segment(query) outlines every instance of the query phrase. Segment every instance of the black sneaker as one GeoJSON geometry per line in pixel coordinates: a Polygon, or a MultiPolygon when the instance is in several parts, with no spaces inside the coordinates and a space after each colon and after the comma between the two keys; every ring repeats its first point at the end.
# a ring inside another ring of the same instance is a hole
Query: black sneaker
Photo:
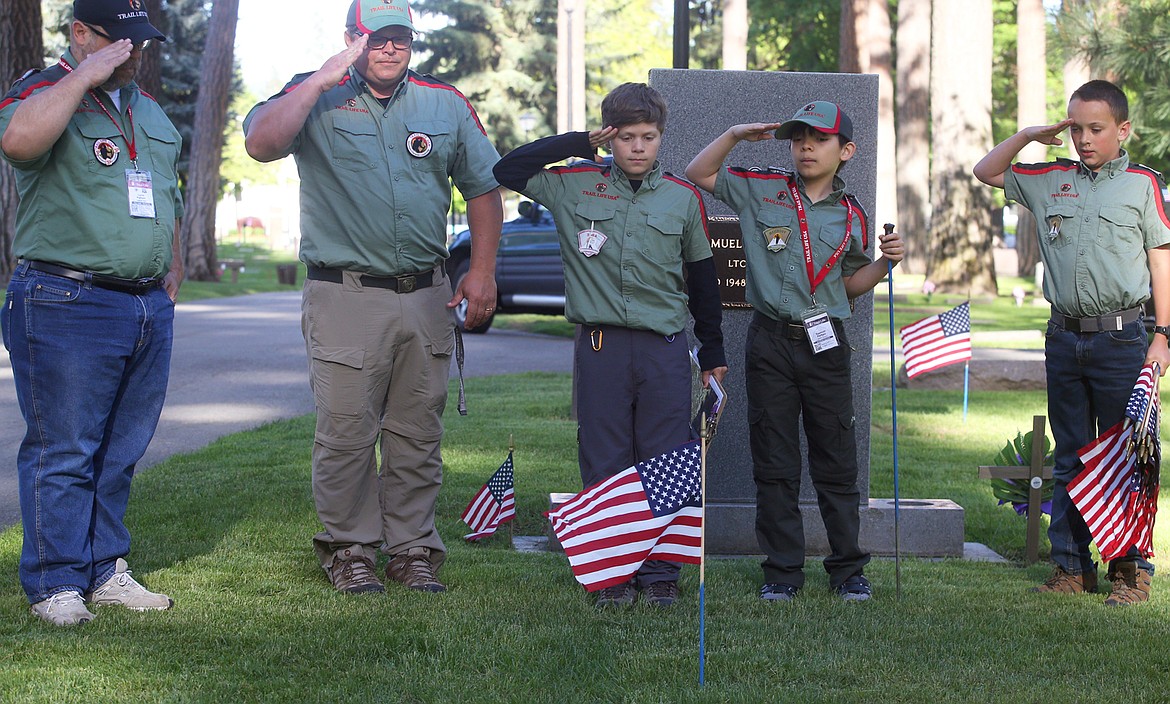
{"type": "Polygon", "coordinates": [[[862,574],[858,573],[846,579],[844,583],[837,587],[836,592],[844,601],[848,602],[869,600],[873,596],[872,589],[869,582],[862,574]]]}
{"type": "Polygon", "coordinates": [[[678,586],[676,581],[657,581],[651,583],[642,589],[642,598],[648,604],[663,608],[672,606],[678,598],[679,593],[678,586]]]}
{"type": "Polygon", "coordinates": [[[618,607],[623,607],[633,605],[636,597],[636,592],[633,582],[629,581],[602,589],[598,593],[596,604],[597,608],[618,607]]]}
{"type": "Polygon", "coordinates": [[[771,602],[784,601],[784,602],[791,601],[796,597],[799,591],[798,587],[789,584],[773,583],[765,583],[760,590],[760,599],[771,602]]]}

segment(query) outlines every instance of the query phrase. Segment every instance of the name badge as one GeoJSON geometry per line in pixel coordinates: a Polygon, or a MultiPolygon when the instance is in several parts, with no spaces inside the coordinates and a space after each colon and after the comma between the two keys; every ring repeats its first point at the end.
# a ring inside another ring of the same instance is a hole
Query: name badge
{"type": "Polygon", "coordinates": [[[125,173],[128,187],[129,213],[131,217],[140,218],[156,218],[155,205],[153,200],[152,179],[151,172],[134,169],[127,169],[125,173]]]}
{"type": "Polygon", "coordinates": [[[609,238],[606,235],[596,229],[590,228],[578,232],[579,251],[586,257],[591,257],[597,255],[609,238]]]}
{"type": "Polygon", "coordinates": [[[811,346],[815,354],[837,347],[839,343],[831,319],[826,311],[818,308],[807,310],[802,316],[802,321],[811,346]]]}

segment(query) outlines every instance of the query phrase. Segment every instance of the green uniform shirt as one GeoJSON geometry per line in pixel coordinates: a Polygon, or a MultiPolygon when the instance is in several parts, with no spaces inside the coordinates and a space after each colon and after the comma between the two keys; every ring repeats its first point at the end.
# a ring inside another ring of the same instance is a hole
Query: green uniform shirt
{"type": "Polygon", "coordinates": [[[570,322],[591,325],[613,325],[671,335],[683,330],[689,317],[682,264],[712,257],[701,196],[692,184],[662,171],[658,162],[646,176],[636,194],[621,168],[586,162],[544,169],[530,178],[522,193],[546,206],[554,218],[561,240],[561,254],[565,269],[566,317],[570,322]],[[578,233],[590,229],[602,232],[607,239],[597,254],[588,257],[581,252],[578,233]]]}
{"type": "MultiPolygon", "coordinates": [[[[184,213],[176,172],[182,137],[155,101],[133,83],[120,89],[120,112],[101,89],[86,94],[59,139],[48,152],[33,160],[19,161],[5,157],[15,169],[19,196],[13,252],[18,258],[56,263],[79,269],[126,278],[163,277],[171,265],[175,223],[184,213]],[[151,174],[155,218],[131,217],[126,170],[131,169],[130,138],[136,147],[138,168],[151,174]]],[[[23,101],[63,79],[78,62],[69,51],[57,64],[19,80],[0,102],[0,136],[6,131],[13,115],[23,101]]]]}
{"type": "MultiPolygon", "coordinates": [[[[319,98],[289,151],[295,155],[301,180],[301,260],[313,265],[390,276],[429,270],[447,259],[446,221],[451,202],[450,178],[468,200],[498,188],[491,169],[499,158],[468,99],[452,86],[409,70],[385,107],[369,91],[360,75],[352,67],[346,77],[319,98]]],[[[311,74],[297,75],[274,100],[295,89],[311,74]]],[[[252,109],[243,126],[247,129],[261,103],[252,109]]]]}
{"type": "Polygon", "coordinates": [[[1131,165],[1124,149],[1120,157],[1104,165],[1096,175],[1079,162],[1065,159],[1039,164],[1014,164],[1004,175],[1005,196],[1026,206],[1036,217],[1041,257],[1045,267],[1044,294],[1055,310],[1070,317],[1089,317],[1131,308],[1149,299],[1150,281],[1146,250],[1170,243],[1170,223],[1165,202],[1165,184],[1158,172],[1140,165],[1131,165]]]}
{"type": "Polygon", "coordinates": [[[777,321],[799,322],[812,304],[810,285],[795,204],[788,185],[795,181],[801,195],[807,218],[815,275],[819,275],[825,264],[843,243],[846,230],[846,198],[852,203],[853,214],[851,237],[846,249],[815,289],[816,302],[834,319],[842,320],[850,317],[851,313],[843,279],[873,261],[866,253],[869,225],[866,213],[854,196],[846,194],[844,181],[835,176],[831,196],[814,204],[805,193],[802,179],[791,171],[776,169],[761,170],[732,167],[721,169],[717,175],[713,194],[738,212],[747,266],[745,300],[762,314],[777,321]],[[779,251],[768,250],[768,244],[778,233],[785,239],[785,247],[779,251]]]}

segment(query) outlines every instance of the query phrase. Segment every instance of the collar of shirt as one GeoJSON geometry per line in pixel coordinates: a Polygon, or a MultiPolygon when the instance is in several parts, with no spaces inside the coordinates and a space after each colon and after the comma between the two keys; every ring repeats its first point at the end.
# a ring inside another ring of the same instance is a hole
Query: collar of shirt
{"type": "MultiPolygon", "coordinates": [[[[1111,178],[1126,172],[1129,167],[1129,157],[1127,151],[1122,149],[1118,158],[1106,163],[1097,171],[1097,176],[1106,175],[1111,178]]],[[[1092,178],[1093,172],[1081,162],[1077,162],[1079,174],[1092,178]]]]}
{"type": "MultiPolygon", "coordinates": [[[[356,96],[360,96],[363,92],[369,95],[377,101],[377,97],[371,91],[365,78],[351,65],[348,70],[350,78],[349,82],[353,87],[356,96]]],[[[410,77],[414,75],[412,70],[408,69],[399,82],[390,96],[391,102],[395,102],[405,91],[410,77]]]]}
{"type": "MultiPolygon", "coordinates": [[[[845,195],[846,184],[836,173],[833,177],[832,185],[833,189],[827,197],[822,201],[818,201],[818,203],[826,203],[832,205],[837,204],[845,195]]],[[[804,182],[802,177],[797,173],[796,175],[797,185],[801,193],[807,197],[807,193],[804,182]]]]}
{"type": "MultiPolygon", "coordinates": [[[[611,162],[606,167],[606,176],[615,184],[622,184],[628,191],[633,192],[632,186],[629,178],[622,169],[611,162]]],[[[656,189],[661,183],[663,179],[660,161],[656,161],[652,168],[642,179],[642,183],[641,188],[648,188],[652,190],[656,189]]]]}

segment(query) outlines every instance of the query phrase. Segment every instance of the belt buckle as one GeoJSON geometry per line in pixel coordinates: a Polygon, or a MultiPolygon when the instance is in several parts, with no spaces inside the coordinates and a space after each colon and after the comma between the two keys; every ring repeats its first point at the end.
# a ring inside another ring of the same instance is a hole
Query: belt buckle
{"type": "Polygon", "coordinates": [[[400,293],[409,293],[414,291],[416,287],[417,275],[413,274],[395,277],[397,288],[396,290],[400,293]]]}

